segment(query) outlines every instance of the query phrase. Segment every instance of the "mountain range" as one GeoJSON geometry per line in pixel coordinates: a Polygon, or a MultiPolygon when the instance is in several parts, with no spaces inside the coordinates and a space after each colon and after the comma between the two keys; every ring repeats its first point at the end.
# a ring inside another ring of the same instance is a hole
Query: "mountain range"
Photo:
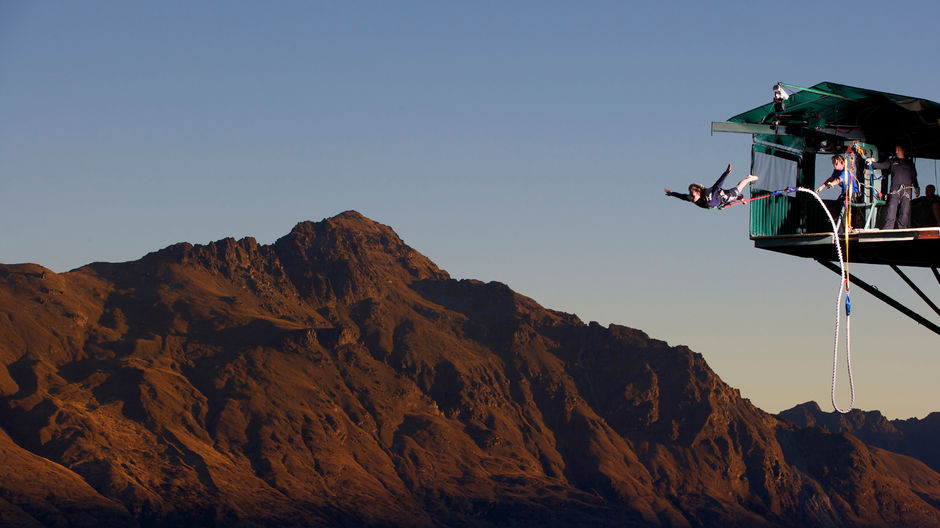
{"type": "Polygon", "coordinates": [[[259,526],[940,526],[940,476],[937,472],[937,418],[890,423],[874,412],[835,417],[808,403],[775,416],[762,411],[721,380],[698,353],[624,326],[584,323],[575,315],[549,309],[499,283],[454,279],[403,241],[391,228],[351,211],[317,222],[303,222],[271,245],[229,238],[204,245],[177,244],[125,263],[94,263],[60,275],[35,264],[0,265],[0,526],[259,526]]]}
{"type": "Polygon", "coordinates": [[[908,455],[918,459],[936,471],[940,471],[940,412],[933,412],[923,419],[888,420],[878,411],[865,412],[857,409],[845,414],[823,412],[815,402],[808,402],[782,412],[777,415],[802,427],[818,427],[830,433],[846,433],[854,435],[869,445],[908,455]]]}

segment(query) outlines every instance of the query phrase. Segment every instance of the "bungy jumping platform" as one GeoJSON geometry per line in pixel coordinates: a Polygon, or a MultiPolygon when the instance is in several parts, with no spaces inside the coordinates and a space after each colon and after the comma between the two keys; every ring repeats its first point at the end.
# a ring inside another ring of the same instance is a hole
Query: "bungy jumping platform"
{"type": "MultiPolygon", "coordinates": [[[[940,161],[940,104],[926,99],[827,82],[807,88],[779,83],[773,87],[773,101],[736,115],[725,121],[712,123],[712,132],[738,133],[752,135],[751,173],[761,177],[751,188],[749,235],[756,248],[811,259],[841,275],[837,241],[846,262],[888,266],[893,269],[939,317],[940,308],[902,271],[901,267],[929,268],[940,283],[940,226],[930,223],[922,226],[915,222],[910,229],[876,229],[884,226],[891,176],[867,164],[868,159],[882,160],[900,144],[909,157],[940,161]],[[861,190],[855,203],[848,204],[850,212],[839,220],[839,231],[843,231],[842,222],[850,223],[849,235],[834,235],[833,224],[846,206],[834,200],[823,200],[811,191],[829,176],[833,166],[829,159],[837,154],[843,156],[849,181],[855,181],[861,190]],[[817,163],[823,173],[817,177],[817,163]]],[[[851,282],[940,335],[940,326],[855,276],[850,274],[851,282]]],[[[922,188],[931,181],[920,181],[922,188]]]]}
{"type": "MultiPolygon", "coordinates": [[[[849,253],[852,263],[935,268],[940,267],[940,227],[892,230],[860,229],[849,233],[847,248],[844,235],[838,237],[844,252],[849,253]]],[[[833,240],[833,233],[795,234],[757,237],[752,239],[756,248],[769,250],[794,256],[826,261],[835,261],[837,256],[833,240]]]]}

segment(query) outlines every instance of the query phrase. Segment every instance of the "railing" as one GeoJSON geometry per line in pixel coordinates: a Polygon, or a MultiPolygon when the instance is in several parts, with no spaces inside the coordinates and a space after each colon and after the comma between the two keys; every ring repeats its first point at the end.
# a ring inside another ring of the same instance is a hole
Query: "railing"
{"type": "MultiPolygon", "coordinates": [[[[754,238],[813,233],[830,233],[832,228],[828,218],[811,196],[778,195],[756,200],[750,202],[750,237],[754,238]]],[[[832,215],[839,211],[839,203],[835,200],[823,200],[832,215]]],[[[768,195],[771,191],[752,189],[752,198],[768,195]]],[[[856,215],[862,211],[855,211],[856,215]]],[[[853,221],[856,226],[860,225],[853,221]]]]}
{"type": "MultiPolygon", "coordinates": [[[[752,238],[790,234],[796,234],[799,230],[799,216],[796,210],[796,202],[793,196],[779,195],[750,202],[750,233],[752,238]]],[[[752,189],[752,198],[768,195],[770,191],[752,189]]]]}

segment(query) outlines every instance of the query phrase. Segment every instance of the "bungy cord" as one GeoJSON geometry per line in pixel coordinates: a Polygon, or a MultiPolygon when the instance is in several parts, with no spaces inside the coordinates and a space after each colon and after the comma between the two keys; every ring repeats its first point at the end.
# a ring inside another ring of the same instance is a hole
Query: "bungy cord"
{"type": "Polygon", "coordinates": [[[846,414],[853,409],[855,398],[855,393],[851,362],[850,321],[851,312],[848,282],[848,273],[846,269],[847,262],[843,258],[842,250],[838,238],[838,225],[820,197],[812,190],[800,187],[795,190],[810,194],[817,200],[826,214],[833,228],[833,239],[839,262],[841,276],[840,287],[836,302],[835,332],[833,356],[833,365],[831,389],[831,402],[835,410],[842,414],[846,414]],[[848,408],[843,410],[836,403],[836,395],[838,352],[840,325],[840,309],[843,293],[845,294],[846,304],[846,359],[851,398],[848,408]]]}

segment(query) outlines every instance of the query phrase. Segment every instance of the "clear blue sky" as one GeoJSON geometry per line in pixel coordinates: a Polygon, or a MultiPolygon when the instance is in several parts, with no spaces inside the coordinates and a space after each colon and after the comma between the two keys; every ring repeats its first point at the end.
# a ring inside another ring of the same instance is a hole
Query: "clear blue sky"
{"type": "MultiPolygon", "coordinates": [[[[724,380],[769,412],[814,399],[828,410],[837,276],[812,262],[755,250],[747,236],[747,207],[708,212],[663,196],[663,188],[683,189],[691,180],[710,184],[730,161],[738,178],[748,172],[750,137],[742,135],[710,135],[710,124],[767,102],[776,81],[807,86],[826,80],[940,101],[940,4],[933,2],[554,2],[550,1],[158,2],[42,2],[5,0],[0,12],[0,263],[35,262],[61,272],[95,261],[128,261],[176,242],[204,243],[230,236],[271,243],[302,220],[319,220],[352,208],[395,229],[404,240],[456,277],[500,281],[550,308],[576,313],[584,320],[627,325],[700,352],[724,380]]],[[[853,295],[853,360],[859,407],[902,419],[940,410],[940,339],[860,290],[853,295]]],[[[890,270],[859,266],[852,270],[925,313],[927,309],[890,270]]],[[[936,300],[940,289],[929,273],[912,272],[936,300]]],[[[933,162],[920,168],[922,184],[936,179],[933,162]]]]}

